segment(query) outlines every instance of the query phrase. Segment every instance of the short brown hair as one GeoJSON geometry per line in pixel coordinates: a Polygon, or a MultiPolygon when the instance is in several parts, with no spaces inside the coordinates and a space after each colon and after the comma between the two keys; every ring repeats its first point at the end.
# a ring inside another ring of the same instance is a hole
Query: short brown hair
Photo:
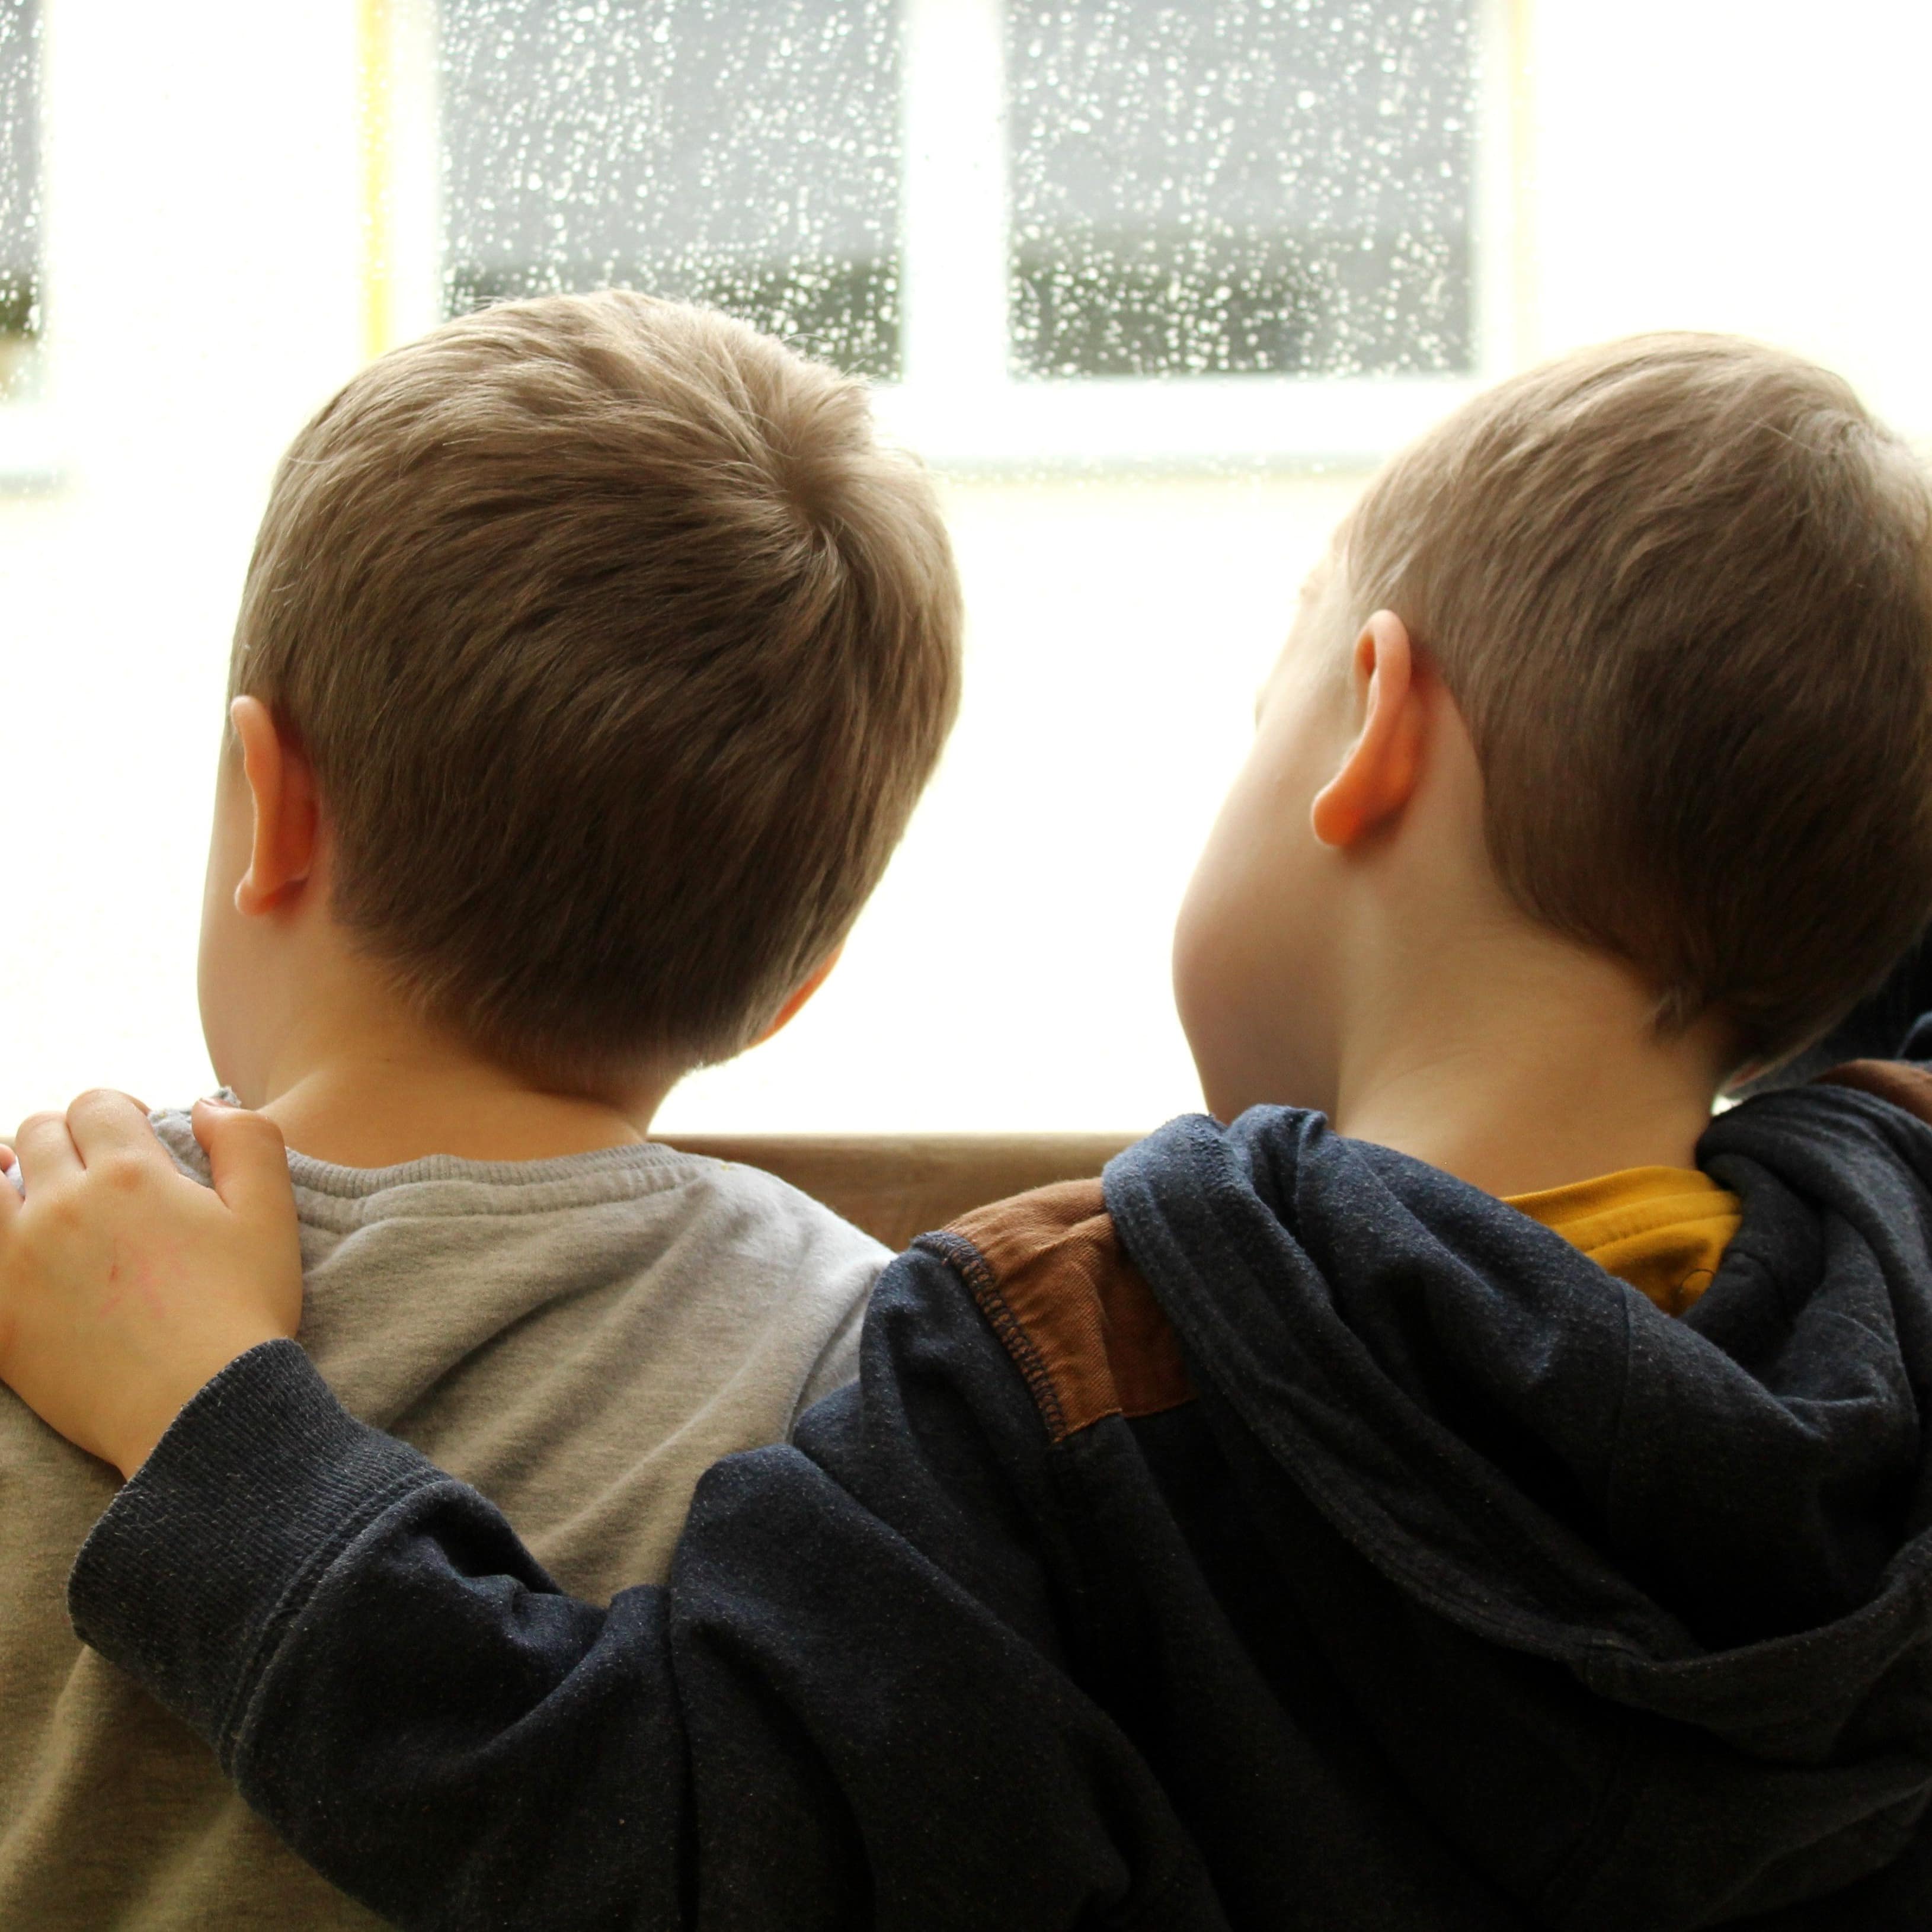
{"type": "Polygon", "coordinates": [[[1776,1058],[1817,1036],[1881,976],[1932,914],[1932,498],[1922,467],[1836,376],[1791,355],[1728,337],[1672,333],[1631,338],[1568,357],[1504,382],[1465,406],[1397,458],[1374,481],[1348,526],[1346,567],[1357,613],[1388,607],[1406,622],[1462,710],[1484,774],[1486,844],[1501,879],[1525,910],[1559,932],[1630,962],[1658,988],[1660,1024],[1672,1028],[1714,1012],[1734,1024],[1739,1058],[1776,1058]]]}
{"type": "Polygon", "coordinates": [[[611,291],[506,304],[449,323],[364,369],[299,434],[278,470],[244,591],[230,689],[261,697],[312,762],[338,854],[334,911],[426,1010],[508,1064],[591,1084],[656,1056],[716,1059],[740,1049],[838,942],[878,880],[938,755],[957,706],[962,610],[950,547],[930,484],[917,463],[876,440],[863,386],[718,314],[611,291]]]}

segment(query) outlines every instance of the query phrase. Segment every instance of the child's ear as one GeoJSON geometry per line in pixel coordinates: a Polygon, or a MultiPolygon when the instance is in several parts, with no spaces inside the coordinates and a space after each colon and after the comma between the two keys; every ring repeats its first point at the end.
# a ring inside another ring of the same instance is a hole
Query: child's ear
{"type": "Polygon", "coordinates": [[[1408,632],[1400,616],[1382,610],[1368,617],[1356,640],[1350,662],[1351,693],[1361,719],[1359,730],[1337,771],[1312,802],[1310,824],[1318,840],[1330,846],[1345,849],[1400,814],[1413,794],[1420,776],[1427,724],[1426,704],[1408,632]]]}
{"type": "Polygon", "coordinates": [[[795,1016],[824,983],[837,964],[844,950],[842,942],[788,998],[767,1028],[752,1044],[762,1045],[782,1030],[795,1016]]]}
{"type": "Polygon", "coordinates": [[[244,695],[234,700],[230,712],[254,814],[248,864],[235,890],[236,908],[244,915],[257,915],[284,904],[308,881],[314,862],[320,821],[319,800],[312,771],[304,754],[283,737],[268,708],[257,698],[244,695]]]}

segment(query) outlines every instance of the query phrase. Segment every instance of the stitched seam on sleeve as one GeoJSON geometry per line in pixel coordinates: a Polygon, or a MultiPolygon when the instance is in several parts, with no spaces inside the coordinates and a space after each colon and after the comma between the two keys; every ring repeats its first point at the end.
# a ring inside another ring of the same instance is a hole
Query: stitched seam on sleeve
{"type": "Polygon", "coordinates": [[[940,1255],[962,1278],[993,1330],[1021,1373],[1052,1442],[1062,1442],[1068,1433],[1064,1412],[1049,1371],[1024,1328],[1000,1292],[996,1276],[981,1252],[971,1242],[947,1230],[922,1236],[922,1241],[940,1255]]]}

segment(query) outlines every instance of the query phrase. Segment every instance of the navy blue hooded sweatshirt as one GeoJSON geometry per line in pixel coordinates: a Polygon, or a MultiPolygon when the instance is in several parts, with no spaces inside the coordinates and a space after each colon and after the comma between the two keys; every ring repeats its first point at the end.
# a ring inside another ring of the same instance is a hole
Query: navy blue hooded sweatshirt
{"type": "Polygon", "coordinates": [[[1932,1072],[1868,1062],[1823,1084],[1757,1096],[1713,1121],[1700,1163],[1742,1199],[1742,1223],[1708,1291],[1675,1321],[1546,1228],[1444,1174],[1289,1109],[1175,1121],[1084,1183],[1004,1203],[916,1244],[881,1280],[866,1328],[862,1382],[813,1410],[790,1444],[729,1459],[704,1480],[669,1582],[594,1607],[559,1593],[486,1501],[340,1410],[292,1343],[257,1348],[202,1391],[103,1520],[77,1562],[70,1599],[77,1629],[202,1730],[251,1802],[328,1876],[406,1927],[1364,1928],[1925,1932],[1932,1904],[1932,1072]]]}

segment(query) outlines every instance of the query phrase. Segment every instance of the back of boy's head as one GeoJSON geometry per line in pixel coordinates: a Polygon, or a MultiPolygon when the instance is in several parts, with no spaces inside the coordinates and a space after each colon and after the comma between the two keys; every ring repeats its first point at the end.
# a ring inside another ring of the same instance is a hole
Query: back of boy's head
{"type": "Polygon", "coordinates": [[[1730,338],[1680,334],[1636,338],[1570,356],[1505,382],[1465,407],[1396,460],[1372,484],[1347,527],[1346,566],[1354,616],[1386,607],[1402,618],[1460,704],[1484,774],[1486,843],[1502,882],[1527,914],[1574,940],[1625,958],[1658,989],[1659,1024],[1672,1030],[1712,1013],[1730,1023],[1739,1058],[1773,1059],[1816,1036],[1878,979],[1932,914],[1932,500],[1922,467],[1833,375],[1792,356],[1730,338]]]}
{"type": "Polygon", "coordinates": [[[863,387],[718,314],[608,291],[501,305],[448,324],[364,369],[298,435],[278,471],[242,603],[230,687],[261,698],[311,764],[334,842],[334,914],[425,1011],[504,1062],[548,1078],[590,1084],[665,1058],[690,1064],[739,1051],[837,944],[878,880],[939,753],[957,705],[961,610],[950,548],[929,484],[914,461],[876,442],[863,387]]]}

